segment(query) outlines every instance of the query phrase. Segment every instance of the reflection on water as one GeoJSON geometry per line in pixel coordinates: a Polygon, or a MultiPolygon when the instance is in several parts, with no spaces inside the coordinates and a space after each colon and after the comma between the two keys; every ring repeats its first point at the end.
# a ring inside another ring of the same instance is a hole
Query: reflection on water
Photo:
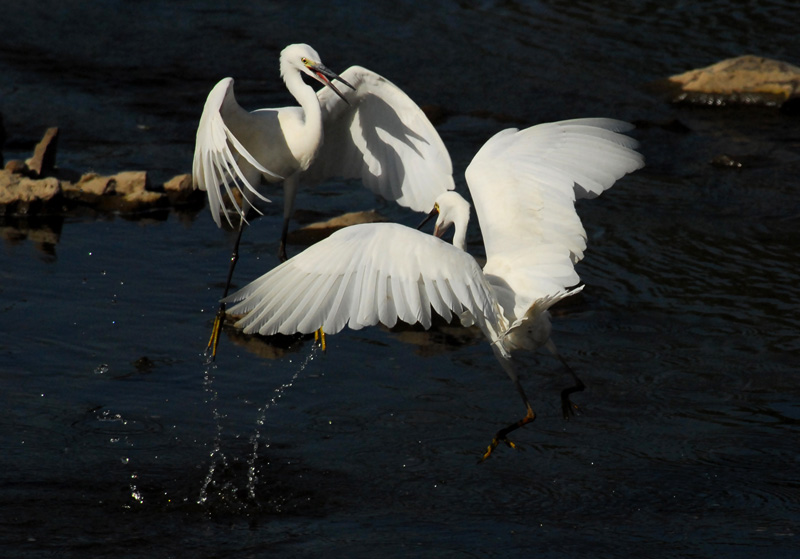
{"type": "MultiPolygon", "coordinates": [[[[798,330],[798,144],[794,118],[764,110],[711,111],[668,106],[645,89],[655,79],[749,51],[793,62],[799,47],[790,2],[718,1],[674,8],[658,2],[477,2],[340,6],[263,3],[221,10],[216,3],[108,3],[63,7],[48,1],[7,5],[4,21],[28,22],[0,36],[0,65],[8,79],[0,87],[7,159],[25,157],[46,126],[60,126],[59,164],[104,173],[147,168],[157,183],[189,169],[196,124],[207,92],[222,76],[234,76],[243,107],[253,108],[290,102],[277,75],[277,53],[287,43],[309,39],[333,69],[359,63],[378,71],[444,115],[438,127],[452,155],[458,190],[465,192],[462,171],[479,146],[502,127],[599,114],[633,120],[649,166],[580,208],[590,246],[578,270],[587,288],[554,312],[554,341],[588,388],[576,398],[584,413],[566,422],[561,418],[558,395],[566,380],[558,362],[544,353],[527,357],[524,384],[537,412],[536,422],[518,431],[519,452],[502,447],[485,464],[474,465],[494,432],[520,411],[518,398],[481,337],[472,330],[439,325],[427,334],[411,327],[346,331],[328,338],[328,352],[320,354],[309,339],[245,337],[226,328],[216,365],[206,368],[202,359],[234,236],[215,227],[206,211],[139,216],[2,217],[0,374],[2,455],[0,539],[14,557],[264,556],[480,557],[657,556],[794,557],[798,534],[798,330]],[[743,161],[742,168],[721,168],[711,163],[723,153],[743,161]]],[[[281,220],[280,190],[268,192],[274,201],[245,233],[235,282],[240,286],[274,266],[281,220]]],[[[300,192],[297,205],[330,216],[374,207],[394,222],[418,223],[418,217],[376,201],[354,185],[336,183],[300,192]]],[[[480,228],[471,225],[469,249],[481,251],[480,228]]]]}

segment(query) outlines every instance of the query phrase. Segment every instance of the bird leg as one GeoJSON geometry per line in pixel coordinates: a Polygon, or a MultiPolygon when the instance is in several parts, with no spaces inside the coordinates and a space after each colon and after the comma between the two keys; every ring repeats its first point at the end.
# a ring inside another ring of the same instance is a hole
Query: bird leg
{"type": "Polygon", "coordinates": [[[513,442],[507,439],[507,435],[511,432],[529,423],[534,421],[536,416],[523,389],[518,377],[515,374],[512,378],[516,388],[521,397],[526,408],[526,415],[518,421],[498,431],[493,438],[486,451],[478,462],[483,462],[489,457],[501,441],[513,449],[517,448],[513,442]]]}
{"type": "Polygon", "coordinates": [[[285,262],[288,259],[286,251],[286,242],[288,235],[289,219],[285,218],[283,222],[282,230],[278,254],[279,259],[281,263],[285,262]]]}
{"type": "Polygon", "coordinates": [[[280,262],[284,262],[288,259],[286,251],[286,245],[288,234],[289,223],[294,213],[294,206],[299,180],[298,174],[294,174],[286,178],[283,183],[284,197],[284,208],[282,229],[278,255],[280,262]]]}
{"type": "Polygon", "coordinates": [[[583,391],[585,387],[584,383],[579,378],[563,357],[559,353],[555,353],[563,365],[573,378],[575,382],[574,386],[566,388],[561,392],[562,410],[563,417],[566,419],[578,412],[580,408],[570,400],[569,396],[574,393],[583,391]]]}
{"type": "Polygon", "coordinates": [[[511,432],[535,420],[535,415],[529,403],[526,402],[527,413],[522,419],[498,431],[493,438],[486,451],[480,459],[479,463],[484,461],[489,457],[501,441],[513,449],[517,448],[515,444],[506,437],[511,432]]]}
{"type": "Polygon", "coordinates": [[[326,350],[326,345],[325,334],[322,327],[314,332],[314,337],[315,343],[319,342],[320,345],[323,352],[327,351],[326,350]]]}
{"type": "MultiPolygon", "coordinates": [[[[224,322],[226,306],[224,302],[221,302],[213,324],[212,331],[205,353],[211,362],[215,360],[216,352],[222,327],[224,322]]],[[[223,300],[228,295],[234,270],[239,257],[239,247],[245,223],[244,215],[242,213],[234,247],[231,255],[229,268],[223,296],[223,300]]]]}

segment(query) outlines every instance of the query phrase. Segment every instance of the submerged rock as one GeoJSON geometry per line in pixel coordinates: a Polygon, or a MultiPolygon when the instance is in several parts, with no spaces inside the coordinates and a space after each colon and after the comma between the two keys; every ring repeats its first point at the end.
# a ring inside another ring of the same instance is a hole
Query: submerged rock
{"type": "Polygon", "coordinates": [[[326,221],[313,223],[294,231],[290,232],[287,239],[290,243],[297,244],[311,245],[329,236],[334,232],[345,227],[362,223],[384,222],[388,220],[373,209],[368,211],[354,212],[346,213],[330,219],[326,221]]]}
{"type": "Polygon", "coordinates": [[[724,60],[704,68],[696,69],[669,77],[664,84],[670,92],[671,102],[712,106],[741,105],[780,106],[789,101],[800,98],[800,67],[781,61],[752,55],[746,55],[724,60]]]}

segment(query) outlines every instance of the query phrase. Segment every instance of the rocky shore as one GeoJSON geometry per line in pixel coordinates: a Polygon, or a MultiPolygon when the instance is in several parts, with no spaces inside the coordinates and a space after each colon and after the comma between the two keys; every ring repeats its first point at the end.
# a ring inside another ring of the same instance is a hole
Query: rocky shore
{"type": "Polygon", "coordinates": [[[193,190],[191,176],[187,174],[178,175],[160,185],[152,185],[146,171],[125,171],[109,176],[103,176],[90,172],[82,174],[56,168],[56,159],[59,128],[49,128],[35,148],[31,157],[25,161],[9,160],[0,171],[0,216],[13,217],[36,215],[66,215],[83,208],[89,207],[101,212],[132,213],[161,208],[195,206],[201,208],[206,194],[193,190]]]}

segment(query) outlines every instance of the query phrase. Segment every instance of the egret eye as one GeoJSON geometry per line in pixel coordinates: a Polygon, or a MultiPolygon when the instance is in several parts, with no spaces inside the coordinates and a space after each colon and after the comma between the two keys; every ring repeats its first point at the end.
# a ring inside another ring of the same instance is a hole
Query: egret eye
{"type": "Polygon", "coordinates": [[[301,60],[303,64],[308,64],[308,59],[306,57],[302,57],[301,60]]]}

